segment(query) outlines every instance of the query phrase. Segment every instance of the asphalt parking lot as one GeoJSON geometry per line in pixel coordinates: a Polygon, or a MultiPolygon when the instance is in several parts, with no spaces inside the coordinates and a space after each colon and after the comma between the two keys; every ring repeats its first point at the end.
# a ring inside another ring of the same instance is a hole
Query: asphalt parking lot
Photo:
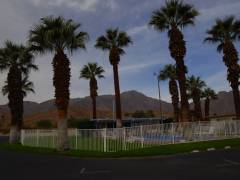
{"type": "MultiPolygon", "coordinates": [[[[94,180],[98,179],[131,180],[139,179],[138,180],[162,179],[166,180],[168,179],[172,180],[179,179],[203,179],[230,180],[239,179],[240,175],[240,150],[225,150],[209,152],[203,152],[191,154],[186,154],[162,157],[141,158],[125,159],[84,159],[71,157],[55,156],[31,154],[3,151],[5,150],[0,150],[0,179],[5,180],[12,180],[16,179],[25,180],[40,180],[47,179],[70,180],[84,179],[94,180]]],[[[0,142],[6,141],[6,138],[0,138],[0,142]]]]}

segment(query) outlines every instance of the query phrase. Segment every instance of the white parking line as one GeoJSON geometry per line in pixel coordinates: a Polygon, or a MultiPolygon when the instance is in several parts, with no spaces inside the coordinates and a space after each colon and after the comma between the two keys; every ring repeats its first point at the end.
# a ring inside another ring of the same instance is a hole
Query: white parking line
{"type": "Polygon", "coordinates": [[[224,159],[224,160],[226,163],[219,165],[216,166],[218,167],[222,167],[235,166],[239,166],[240,164],[240,162],[233,161],[228,159],[224,159]]]}
{"type": "Polygon", "coordinates": [[[102,173],[100,174],[107,173],[111,173],[111,171],[107,170],[100,170],[90,171],[86,171],[86,168],[82,168],[80,172],[80,174],[98,174],[102,173]]]}
{"type": "Polygon", "coordinates": [[[228,164],[236,165],[240,165],[240,163],[238,162],[226,159],[224,159],[224,161],[230,163],[228,164]]]}
{"type": "Polygon", "coordinates": [[[85,170],[85,168],[82,168],[80,172],[80,174],[84,174],[85,170]]]}

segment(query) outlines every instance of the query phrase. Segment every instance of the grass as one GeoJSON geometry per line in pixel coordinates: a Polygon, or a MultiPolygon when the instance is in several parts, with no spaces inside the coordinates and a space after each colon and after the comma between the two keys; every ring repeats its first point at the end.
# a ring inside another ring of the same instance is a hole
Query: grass
{"type": "MultiPolygon", "coordinates": [[[[77,138],[77,141],[75,136],[70,136],[69,138],[69,142],[71,149],[75,149],[76,147],[82,151],[90,151],[88,150],[97,151],[103,151],[104,149],[104,142],[103,138],[83,137],[77,138]]],[[[141,144],[142,143],[138,141],[132,142],[125,142],[121,139],[111,139],[107,138],[106,141],[108,151],[114,151],[117,149],[121,149],[124,147],[129,150],[138,149],[140,148],[141,144]]],[[[56,137],[50,136],[43,136],[45,137],[40,137],[38,140],[38,144],[36,138],[32,137],[25,138],[24,143],[25,145],[38,146],[47,148],[51,148],[55,147],[57,141],[56,137]]]]}
{"type": "Polygon", "coordinates": [[[84,151],[80,151],[74,150],[63,152],[57,152],[56,150],[52,149],[43,148],[25,147],[18,144],[16,145],[4,144],[0,144],[0,149],[10,151],[25,153],[30,153],[50,155],[59,155],[79,157],[103,158],[110,158],[133,157],[140,157],[155,156],[168,155],[184,153],[188,153],[192,151],[193,150],[197,149],[201,151],[204,151],[208,148],[222,149],[226,146],[231,146],[232,148],[236,148],[240,149],[240,138],[236,139],[229,139],[212,141],[198,142],[187,143],[179,144],[166,145],[158,146],[147,148],[136,150],[125,151],[115,152],[111,152],[103,153],[105,152],[84,151]]]}

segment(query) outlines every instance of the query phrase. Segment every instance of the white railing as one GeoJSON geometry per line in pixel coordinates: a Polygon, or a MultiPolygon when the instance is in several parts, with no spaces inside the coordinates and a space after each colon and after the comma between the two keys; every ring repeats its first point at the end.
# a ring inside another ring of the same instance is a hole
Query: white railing
{"type": "MultiPolygon", "coordinates": [[[[240,137],[240,120],[233,120],[231,121],[218,121],[198,122],[180,123],[158,124],[130,127],[131,128],[91,129],[69,129],[68,132],[70,149],[92,151],[111,152],[131,150],[149,147],[158,145],[182,143],[190,142],[205,141],[240,137]]],[[[57,130],[40,130],[36,129],[34,130],[22,130],[21,135],[21,141],[22,145],[35,147],[56,148],[58,140],[57,134],[57,130]]]]}

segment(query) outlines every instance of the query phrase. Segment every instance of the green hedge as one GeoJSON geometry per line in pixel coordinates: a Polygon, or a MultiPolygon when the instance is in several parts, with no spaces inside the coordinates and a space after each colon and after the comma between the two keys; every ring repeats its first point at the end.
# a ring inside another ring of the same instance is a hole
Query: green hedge
{"type": "Polygon", "coordinates": [[[94,129],[95,127],[94,123],[89,120],[91,119],[87,118],[71,118],[69,119],[68,120],[68,127],[71,128],[86,129],[94,129]]]}
{"type": "Polygon", "coordinates": [[[46,120],[48,119],[44,120],[41,120],[37,121],[36,126],[38,127],[36,128],[44,129],[48,129],[53,128],[53,124],[52,124],[51,120],[46,120]]]}

